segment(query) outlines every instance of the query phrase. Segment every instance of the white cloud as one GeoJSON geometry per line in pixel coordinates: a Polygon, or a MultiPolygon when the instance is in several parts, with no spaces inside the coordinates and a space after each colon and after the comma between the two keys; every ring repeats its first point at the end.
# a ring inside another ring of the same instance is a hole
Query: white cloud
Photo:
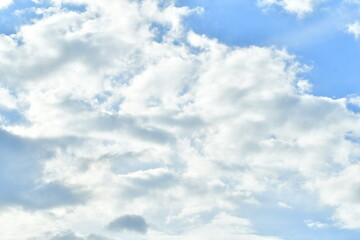
{"type": "Polygon", "coordinates": [[[13,0],[1,0],[0,3],[0,9],[5,9],[9,7],[13,2],[13,0]]]}
{"type": "Polygon", "coordinates": [[[0,107],[3,107],[9,109],[15,109],[16,107],[16,103],[17,99],[13,96],[11,94],[9,90],[5,88],[0,88],[0,98],[1,100],[0,107]]]}
{"type": "MultiPolygon", "coordinates": [[[[235,240],[239,239],[258,240],[280,240],[280,238],[259,236],[254,234],[251,228],[251,223],[247,219],[239,218],[232,216],[224,214],[219,214],[210,222],[200,227],[191,229],[181,237],[174,236],[169,239],[176,239],[195,240],[206,239],[213,240],[220,239],[235,240]]],[[[158,239],[164,239],[160,235],[158,239]]]]}
{"type": "MultiPolygon", "coordinates": [[[[281,201],[287,201],[285,192],[310,191],[322,203],[333,207],[335,220],[347,227],[360,228],[357,215],[349,210],[360,208],[356,198],[358,180],[354,174],[360,166],[357,160],[360,154],[357,141],[349,141],[349,132],[353,138],[360,137],[360,118],[346,109],[346,99],[333,99],[307,94],[309,84],[296,76],[305,69],[285,50],[252,46],[247,48],[229,47],[205,36],[185,31],[182,25],[182,17],[192,11],[154,0],[138,1],[121,0],[95,1],[64,1],[87,4],[86,12],[79,13],[55,7],[41,19],[20,28],[17,34],[9,36],[0,35],[0,64],[2,95],[8,99],[6,106],[19,112],[28,121],[3,125],[3,134],[16,139],[15,143],[25,141],[34,145],[13,144],[7,151],[17,158],[8,164],[10,157],[0,160],[9,167],[8,175],[0,176],[5,189],[12,186],[14,176],[20,176],[19,188],[14,197],[6,202],[7,219],[25,214],[24,225],[31,219],[22,208],[28,205],[26,193],[38,193],[42,186],[57,183],[66,188],[85,191],[85,201],[71,202],[64,205],[55,201],[65,200],[52,194],[56,204],[47,203],[46,209],[32,207],[38,215],[21,233],[27,240],[51,232],[60,237],[69,236],[84,239],[93,234],[113,239],[132,239],[128,232],[110,232],[105,227],[117,217],[127,215],[144,217],[148,226],[146,239],[235,239],[242,235],[244,239],[279,239],[275,237],[259,236],[251,227],[251,217],[245,220],[237,210],[243,203],[263,205],[261,196],[271,193],[282,208],[281,201]],[[348,188],[332,189],[348,181],[348,188]],[[32,163],[26,172],[23,162],[32,163]],[[336,196],[331,196],[331,191],[340,191],[336,196]],[[15,212],[8,211],[10,204],[15,212]]],[[[6,223],[0,233],[0,239],[20,239],[18,226],[6,223]]],[[[36,205],[46,205],[39,200],[36,205]]],[[[286,206],[297,207],[290,202],[286,206]]]]}
{"type": "Polygon", "coordinates": [[[323,228],[327,227],[329,225],[327,224],[311,220],[305,220],[305,225],[306,223],[307,227],[316,229],[323,228]]]}
{"type": "Polygon", "coordinates": [[[347,102],[356,106],[360,107],[360,96],[350,96],[347,101],[349,101],[347,102]]]}
{"type": "Polygon", "coordinates": [[[347,32],[354,35],[354,36],[357,40],[360,35],[360,22],[358,21],[356,21],[351,24],[348,24],[347,27],[347,32]]]}
{"type": "Polygon", "coordinates": [[[319,180],[316,187],[320,189],[320,197],[323,203],[325,203],[330,206],[334,206],[336,210],[334,217],[334,219],[338,220],[339,225],[344,228],[354,229],[358,229],[360,225],[360,219],[359,215],[360,211],[359,201],[360,195],[359,191],[360,177],[359,178],[360,164],[354,164],[347,167],[339,173],[333,176],[323,180],[319,180]]]}
{"type": "Polygon", "coordinates": [[[292,209],[293,208],[289,205],[283,202],[278,202],[278,206],[282,208],[288,209],[292,209]]]}
{"type": "Polygon", "coordinates": [[[307,14],[312,13],[315,7],[322,0],[258,0],[258,4],[263,7],[267,7],[272,5],[276,5],[280,6],[286,11],[290,13],[296,14],[298,17],[302,17],[307,14]]]}

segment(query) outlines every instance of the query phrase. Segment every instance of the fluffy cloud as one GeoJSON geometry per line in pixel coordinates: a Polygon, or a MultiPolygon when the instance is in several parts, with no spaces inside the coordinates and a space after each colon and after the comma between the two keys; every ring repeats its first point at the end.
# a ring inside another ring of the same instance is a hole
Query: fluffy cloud
{"type": "Polygon", "coordinates": [[[7,8],[14,2],[11,0],[2,0],[0,3],[0,10],[3,9],[7,8]]]}
{"type": "Polygon", "coordinates": [[[259,4],[264,7],[272,5],[276,5],[280,6],[286,11],[290,13],[294,13],[299,17],[305,16],[303,15],[310,13],[314,10],[314,7],[322,0],[258,0],[258,4],[259,4]]]}
{"type": "Polygon", "coordinates": [[[354,36],[357,40],[360,35],[360,22],[357,21],[351,24],[347,25],[347,32],[354,35],[354,36]]]}
{"type": "Polygon", "coordinates": [[[320,197],[322,201],[331,206],[335,206],[336,210],[334,217],[342,227],[352,229],[359,229],[360,220],[359,216],[360,210],[359,204],[360,196],[359,188],[360,180],[359,174],[360,168],[360,164],[356,164],[347,167],[345,170],[325,180],[319,181],[316,186],[320,189],[320,197]]]}
{"type": "Polygon", "coordinates": [[[194,10],[177,7],[171,2],[148,0],[143,1],[117,0],[97,1],[76,0],[57,1],[49,8],[35,9],[42,16],[30,24],[20,27],[16,34],[0,36],[0,51],[1,95],[6,99],[0,107],[17,112],[22,121],[14,121],[9,112],[1,111],[1,150],[7,158],[1,158],[1,201],[4,218],[0,219],[1,239],[29,239],[44,235],[44,239],[92,239],[134,239],[128,231],[108,231],[106,227],[120,229],[135,230],[146,234],[136,237],[152,239],[237,239],[240,235],[245,239],[279,239],[258,235],[251,226],[251,216],[246,220],[238,209],[247,204],[262,207],[264,196],[273,195],[275,207],[284,201],[295,210],[297,205],[285,198],[290,193],[305,192],[317,197],[320,203],[332,207],[334,221],[346,228],[360,228],[357,210],[359,206],[356,173],[359,169],[358,139],[360,135],[359,116],[346,108],[347,100],[314,96],[306,92],[310,84],[297,75],[307,69],[285,50],[253,46],[244,48],[229,47],[214,40],[183,29],[182,18],[194,10]],[[68,3],[85,5],[85,11],[73,11],[61,6],[68,3]],[[18,225],[9,223],[8,219],[14,219],[26,227],[19,233],[18,225]],[[27,213],[29,209],[37,213],[33,217],[27,213]]]}

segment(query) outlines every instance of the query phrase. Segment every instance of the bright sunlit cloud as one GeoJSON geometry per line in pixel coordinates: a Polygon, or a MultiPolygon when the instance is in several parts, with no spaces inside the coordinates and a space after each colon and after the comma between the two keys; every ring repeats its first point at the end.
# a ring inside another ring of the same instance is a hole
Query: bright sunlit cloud
{"type": "Polygon", "coordinates": [[[13,2],[13,0],[1,0],[0,3],[0,9],[4,9],[10,6],[13,2]]]}
{"type": "MultiPolygon", "coordinates": [[[[33,2],[30,8],[14,0],[14,11],[28,12],[26,23],[16,27],[16,33],[0,34],[0,240],[136,240],[140,239],[159,240],[290,240],[321,239],[336,232],[330,240],[340,239],[353,240],[360,228],[359,186],[360,182],[360,115],[348,105],[359,106],[359,92],[349,92],[347,97],[320,96],[312,93],[313,81],[305,76],[314,69],[288,48],[253,44],[244,46],[231,45],[196,31],[189,19],[192,15],[207,14],[206,6],[179,5],[179,1],[143,0],[56,0],[33,2]]],[[[297,15],[296,21],[305,21],[306,17],[316,13],[317,1],[289,1],[252,2],[261,15],[264,6],[279,5],[289,13],[297,15]]],[[[348,24],[348,31],[357,36],[355,28],[348,24]]],[[[342,28],[339,32],[354,41],[342,28]]]]}

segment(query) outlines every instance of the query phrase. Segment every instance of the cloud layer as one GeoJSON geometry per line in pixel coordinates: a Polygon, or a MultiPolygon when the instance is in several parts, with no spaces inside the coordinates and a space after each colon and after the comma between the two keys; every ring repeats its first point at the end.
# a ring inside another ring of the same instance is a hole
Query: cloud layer
{"type": "MultiPolygon", "coordinates": [[[[314,96],[307,92],[309,83],[299,75],[308,68],[283,49],[250,46],[242,48],[226,46],[213,39],[185,30],[182,21],[183,17],[196,11],[185,7],[176,7],[174,3],[154,0],[135,1],[53,0],[53,7],[33,9],[41,18],[21,27],[15,35],[0,35],[0,70],[1,78],[0,95],[5,99],[1,104],[1,150],[0,201],[2,214],[0,238],[11,240],[26,239],[49,240],[156,239],[225,239],[274,240],[280,237],[263,236],[253,230],[250,217],[242,216],[242,208],[269,204],[271,197],[275,207],[296,209],[310,194],[315,200],[311,203],[330,207],[334,223],[344,228],[360,229],[359,174],[359,159],[360,117],[346,108],[347,100],[314,96]],[[77,11],[66,8],[66,4],[84,4],[85,11],[77,11]],[[132,231],[143,233],[134,237],[132,231]],[[288,197],[297,194],[295,200],[288,197]]],[[[289,2],[283,1],[284,6],[293,9],[289,2]]],[[[300,14],[309,10],[295,10],[300,14]]]]}

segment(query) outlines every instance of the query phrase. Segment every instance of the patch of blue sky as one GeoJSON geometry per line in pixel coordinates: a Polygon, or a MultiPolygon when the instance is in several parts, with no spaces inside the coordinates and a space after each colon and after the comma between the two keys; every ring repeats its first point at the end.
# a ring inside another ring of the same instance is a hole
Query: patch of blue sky
{"type": "Polygon", "coordinates": [[[355,135],[354,134],[353,132],[349,132],[345,137],[345,139],[351,142],[355,143],[360,144],[360,137],[355,135]]]}
{"type": "Polygon", "coordinates": [[[60,6],[63,8],[68,10],[69,11],[81,12],[85,12],[86,11],[86,7],[88,7],[84,4],[78,4],[68,3],[64,3],[60,6]]]}
{"type": "Polygon", "coordinates": [[[108,99],[108,98],[112,96],[113,95],[109,92],[105,91],[103,94],[99,94],[95,96],[96,101],[101,104],[105,103],[108,99]]]}
{"type": "MultiPolygon", "coordinates": [[[[238,210],[239,216],[251,219],[254,230],[261,235],[272,236],[276,236],[286,240],[306,240],[304,239],[330,240],[357,239],[360,233],[358,230],[348,230],[339,228],[335,222],[331,218],[331,214],[333,213],[333,209],[316,204],[316,200],[310,197],[307,199],[303,198],[291,201],[292,200],[287,199],[290,204],[288,207],[281,207],[271,196],[267,196],[271,199],[262,199],[262,204],[246,204],[246,206],[240,206],[238,210]]],[[[302,193],[304,197],[306,194],[302,193]]]]}
{"type": "Polygon", "coordinates": [[[197,33],[218,39],[227,45],[244,47],[253,45],[262,46],[274,46],[287,49],[292,54],[298,56],[299,61],[312,67],[312,70],[302,76],[310,80],[313,85],[312,94],[337,98],[344,97],[351,94],[360,95],[360,40],[356,40],[352,35],[346,33],[346,25],[360,18],[360,9],[353,4],[347,4],[340,1],[329,1],[319,6],[313,13],[300,18],[286,12],[279,7],[275,7],[267,9],[261,9],[254,0],[178,0],[178,6],[200,7],[204,8],[203,14],[194,14],[188,17],[185,21],[186,26],[197,33]]]}
{"type": "Polygon", "coordinates": [[[4,34],[8,35],[16,33],[19,26],[31,23],[31,21],[35,19],[41,17],[30,9],[34,8],[50,6],[46,3],[37,4],[32,1],[28,0],[14,0],[14,3],[5,9],[0,10],[0,34],[4,34]]]}
{"type": "Polygon", "coordinates": [[[267,235],[276,236],[286,240],[304,240],[308,239],[325,240],[333,240],[356,239],[359,235],[360,231],[340,229],[330,220],[322,215],[312,214],[304,214],[302,209],[295,210],[268,208],[260,208],[255,211],[252,211],[251,218],[255,230],[262,235],[267,235]],[[314,224],[312,227],[308,225],[312,223],[314,224]]]}
{"type": "Polygon", "coordinates": [[[163,39],[166,34],[170,29],[170,27],[169,26],[165,26],[161,24],[152,23],[151,28],[154,34],[154,40],[159,43],[163,41],[165,39],[163,39]]]}
{"type": "Polygon", "coordinates": [[[348,105],[347,103],[347,107],[346,105],[347,109],[348,109],[354,113],[355,113],[359,114],[360,112],[360,106],[353,104],[349,103],[348,105]]]}
{"type": "Polygon", "coordinates": [[[0,118],[5,125],[27,124],[28,122],[27,120],[19,111],[11,109],[0,108],[0,118]]]}

